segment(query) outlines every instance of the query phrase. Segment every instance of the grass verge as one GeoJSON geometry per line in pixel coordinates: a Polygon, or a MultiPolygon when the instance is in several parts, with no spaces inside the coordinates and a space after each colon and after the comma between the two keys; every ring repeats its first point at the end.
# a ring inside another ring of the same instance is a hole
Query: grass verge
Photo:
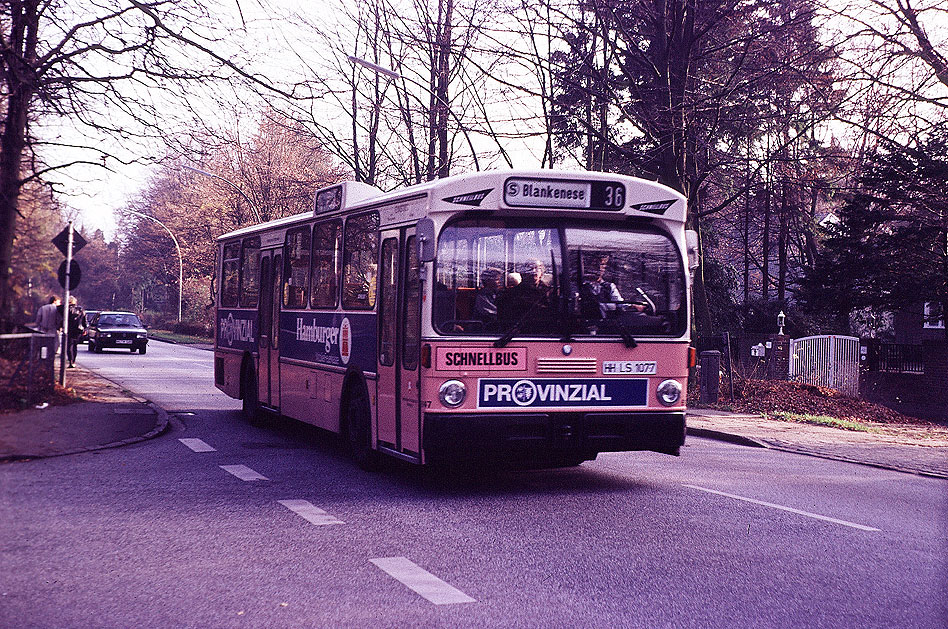
{"type": "Polygon", "coordinates": [[[846,420],[824,415],[816,415],[802,414],[787,412],[774,412],[768,415],[765,415],[779,420],[820,425],[846,430],[864,432],[879,432],[877,429],[856,421],[846,420]]]}
{"type": "Polygon", "coordinates": [[[158,340],[170,341],[170,342],[186,344],[205,344],[214,342],[213,338],[200,336],[187,335],[159,329],[148,329],[149,336],[158,340]]]}

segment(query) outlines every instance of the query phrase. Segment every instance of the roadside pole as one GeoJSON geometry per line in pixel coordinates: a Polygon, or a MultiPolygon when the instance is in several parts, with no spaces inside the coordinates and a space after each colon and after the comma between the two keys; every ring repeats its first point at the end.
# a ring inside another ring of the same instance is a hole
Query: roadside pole
{"type": "Polygon", "coordinates": [[[68,235],[67,240],[65,270],[64,297],[62,302],[63,312],[63,320],[62,339],[60,345],[61,350],[60,357],[60,367],[59,382],[60,386],[65,386],[65,376],[68,348],[69,304],[71,280],[70,275],[71,271],[74,237],[74,233],[73,222],[69,220],[67,228],[68,235]]]}

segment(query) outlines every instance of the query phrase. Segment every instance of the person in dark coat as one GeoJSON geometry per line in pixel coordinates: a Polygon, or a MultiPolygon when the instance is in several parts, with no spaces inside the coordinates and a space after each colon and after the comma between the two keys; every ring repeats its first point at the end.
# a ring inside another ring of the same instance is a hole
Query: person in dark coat
{"type": "Polygon", "coordinates": [[[68,318],[67,358],[69,367],[74,367],[77,355],[79,338],[88,324],[84,309],[78,305],[77,298],[72,294],[69,299],[68,318]]]}

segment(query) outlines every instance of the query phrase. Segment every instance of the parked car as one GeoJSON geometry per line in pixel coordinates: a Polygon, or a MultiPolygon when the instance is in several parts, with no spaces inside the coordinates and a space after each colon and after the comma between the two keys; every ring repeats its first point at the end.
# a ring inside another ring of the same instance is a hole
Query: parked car
{"type": "Polygon", "coordinates": [[[133,352],[137,351],[145,355],[148,340],[146,328],[137,315],[130,312],[114,311],[99,312],[88,327],[88,351],[100,353],[104,348],[126,348],[133,352]]]}
{"type": "Polygon", "coordinates": [[[80,343],[87,343],[89,336],[89,328],[94,320],[96,315],[101,311],[95,310],[85,310],[87,326],[84,330],[81,331],[78,341],[80,343]]]}

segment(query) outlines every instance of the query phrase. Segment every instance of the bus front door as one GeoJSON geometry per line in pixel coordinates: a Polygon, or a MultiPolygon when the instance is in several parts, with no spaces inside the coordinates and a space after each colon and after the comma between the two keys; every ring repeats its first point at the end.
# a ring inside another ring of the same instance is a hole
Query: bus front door
{"type": "Polygon", "coordinates": [[[379,349],[377,395],[377,438],[382,445],[410,457],[420,457],[420,418],[419,377],[421,292],[417,246],[414,230],[391,230],[382,233],[381,264],[379,279],[380,295],[378,323],[379,349]]]}
{"type": "Polygon", "coordinates": [[[274,409],[280,408],[279,336],[282,281],[282,257],[279,253],[263,252],[261,256],[261,275],[259,309],[259,327],[258,396],[261,404],[274,409]]]}

